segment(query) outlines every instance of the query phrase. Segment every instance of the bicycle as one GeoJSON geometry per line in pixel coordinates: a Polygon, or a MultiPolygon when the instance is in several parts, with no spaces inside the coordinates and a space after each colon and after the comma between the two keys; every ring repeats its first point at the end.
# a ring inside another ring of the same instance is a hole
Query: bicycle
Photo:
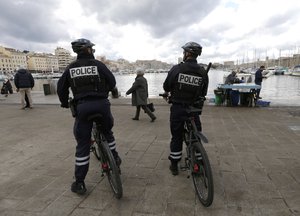
{"type": "MultiPolygon", "coordinates": [[[[184,126],[183,139],[186,145],[186,156],[184,161],[184,165],[179,168],[184,171],[189,171],[188,178],[192,176],[194,188],[199,199],[203,206],[207,207],[211,205],[213,201],[214,195],[214,190],[213,177],[211,168],[208,156],[202,143],[202,140],[204,143],[208,143],[208,139],[197,129],[196,124],[194,119],[194,115],[202,111],[202,109],[197,108],[190,106],[186,109],[188,116],[184,121],[184,126]]],[[[166,93],[158,95],[161,96],[167,101],[169,100],[169,96],[166,93]]]]}
{"type": "Polygon", "coordinates": [[[102,132],[101,131],[101,121],[102,115],[100,114],[95,114],[88,117],[88,121],[93,121],[92,135],[91,146],[91,150],[99,161],[100,161],[101,165],[102,172],[101,176],[103,177],[105,175],[107,176],[109,183],[116,198],[119,199],[121,198],[123,194],[123,190],[122,186],[121,177],[120,178],[121,172],[120,168],[117,164],[116,161],[102,132]]]}

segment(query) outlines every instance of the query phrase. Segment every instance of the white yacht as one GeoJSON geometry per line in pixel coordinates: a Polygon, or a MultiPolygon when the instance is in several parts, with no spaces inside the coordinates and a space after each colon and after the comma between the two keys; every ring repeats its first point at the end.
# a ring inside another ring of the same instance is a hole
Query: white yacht
{"type": "Polygon", "coordinates": [[[262,71],[262,75],[266,77],[268,77],[274,74],[275,70],[275,67],[270,67],[266,68],[266,69],[262,71]]]}

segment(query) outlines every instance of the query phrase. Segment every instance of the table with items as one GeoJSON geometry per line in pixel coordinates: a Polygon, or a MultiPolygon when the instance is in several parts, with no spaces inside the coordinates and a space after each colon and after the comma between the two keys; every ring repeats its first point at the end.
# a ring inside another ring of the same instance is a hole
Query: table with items
{"type": "Polygon", "coordinates": [[[237,106],[240,104],[242,106],[246,106],[250,107],[255,106],[257,100],[256,96],[257,90],[261,88],[261,87],[262,86],[251,83],[240,83],[236,84],[218,84],[218,88],[214,90],[215,96],[215,101],[216,105],[237,106]]]}

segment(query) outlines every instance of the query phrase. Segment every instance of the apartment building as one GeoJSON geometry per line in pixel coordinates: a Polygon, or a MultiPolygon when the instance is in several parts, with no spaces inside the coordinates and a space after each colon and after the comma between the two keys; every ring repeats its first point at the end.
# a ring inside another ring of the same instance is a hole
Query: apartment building
{"type": "Polygon", "coordinates": [[[8,74],[12,74],[21,66],[27,68],[27,66],[26,53],[12,48],[8,48],[1,46],[0,47],[0,72],[8,74]]]}
{"type": "Polygon", "coordinates": [[[59,71],[58,60],[57,56],[56,56],[52,54],[41,53],[37,53],[31,52],[32,53],[28,53],[27,56],[28,70],[33,73],[43,73],[47,74],[49,73],[58,72],[59,71]]]}
{"type": "Polygon", "coordinates": [[[63,72],[68,65],[77,58],[72,56],[71,55],[70,51],[67,50],[63,48],[59,47],[58,46],[55,50],[55,57],[56,55],[58,59],[58,63],[59,69],[58,67],[59,72],[63,72]]]}

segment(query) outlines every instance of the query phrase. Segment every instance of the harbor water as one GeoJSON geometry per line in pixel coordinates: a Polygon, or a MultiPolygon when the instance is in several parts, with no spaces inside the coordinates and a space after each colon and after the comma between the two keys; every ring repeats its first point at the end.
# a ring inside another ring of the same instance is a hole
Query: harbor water
{"type": "MultiPolygon", "coordinates": [[[[261,100],[270,101],[272,106],[273,105],[296,106],[300,106],[300,77],[293,76],[287,75],[272,75],[267,78],[263,80],[262,87],[260,95],[263,99],[261,100]]],[[[159,93],[163,93],[163,83],[168,73],[150,73],[144,75],[148,82],[149,94],[150,98],[158,97],[159,93]]],[[[231,72],[216,70],[210,70],[209,75],[209,85],[207,97],[210,98],[215,98],[214,91],[217,88],[218,84],[224,83],[224,77],[231,72]]],[[[131,74],[129,75],[117,75],[116,77],[118,89],[120,91],[121,95],[125,97],[125,93],[131,86],[135,78],[135,74],[131,74]]],[[[252,79],[254,82],[254,74],[252,79]]]]}
{"type": "MultiPolygon", "coordinates": [[[[300,77],[287,75],[272,75],[267,78],[263,80],[261,94],[262,100],[270,101],[272,106],[273,105],[296,106],[300,106],[300,77]]],[[[151,98],[159,97],[158,95],[163,92],[163,83],[168,73],[147,73],[143,76],[148,80],[149,96],[151,98]]],[[[214,89],[216,89],[218,85],[224,82],[224,76],[230,73],[225,71],[217,70],[210,70],[209,75],[209,79],[208,98],[215,98],[214,89]]],[[[115,75],[117,83],[117,87],[121,96],[122,97],[126,97],[126,92],[132,85],[136,76],[135,74],[115,75]]],[[[51,84],[54,89],[58,80],[35,79],[36,84],[33,91],[43,91],[43,84],[51,84]]],[[[254,81],[254,76],[252,80],[254,81]]]]}

